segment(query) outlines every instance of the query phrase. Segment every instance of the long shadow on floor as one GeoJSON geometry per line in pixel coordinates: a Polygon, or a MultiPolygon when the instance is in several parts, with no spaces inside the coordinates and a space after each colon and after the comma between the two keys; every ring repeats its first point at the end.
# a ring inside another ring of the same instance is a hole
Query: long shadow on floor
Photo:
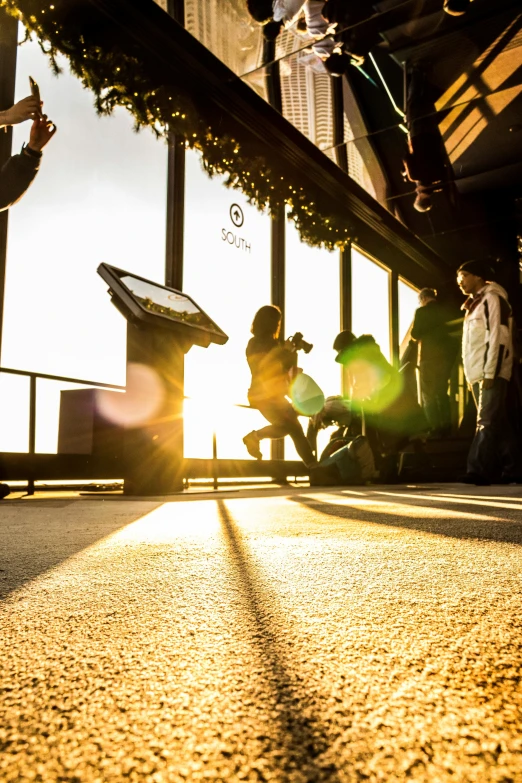
{"type": "MultiPolygon", "coordinates": [[[[499,519],[499,515],[507,516],[508,509],[499,509],[495,512],[491,509],[484,510],[476,506],[460,509],[437,501],[435,497],[422,506],[414,502],[409,503],[407,498],[385,501],[383,497],[367,499],[379,504],[378,509],[370,510],[356,503],[351,505],[319,500],[302,495],[295,495],[288,498],[293,501],[320,513],[338,518],[403,528],[453,538],[475,540],[487,540],[522,545],[522,522],[499,519]],[[432,517],[411,517],[401,516],[400,505],[407,505],[413,510],[418,507],[419,513],[425,514],[432,509],[448,511],[448,518],[432,517]],[[470,519],[457,518],[451,515],[452,510],[470,514],[470,519]],[[472,514],[490,517],[490,520],[473,518],[472,514]]],[[[520,511],[514,507],[512,513],[520,519],[520,511]]],[[[343,494],[342,499],[346,502],[347,496],[343,494]]]]}
{"type": "Polygon", "coordinates": [[[130,504],[126,507],[96,503],[99,513],[93,516],[92,509],[94,503],[47,500],[41,503],[37,501],[11,501],[0,507],[0,602],[23,585],[56,567],[69,558],[149,513],[162,503],[141,502],[130,504]]]}
{"type": "Polygon", "coordinates": [[[333,764],[320,764],[318,757],[328,749],[320,719],[313,715],[314,707],[295,686],[291,671],[285,660],[286,655],[281,649],[285,643],[269,616],[274,612],[274,599],[266,590],[249,553],[243,542],[241,534],[223,500],[217,500],[220,519],[232,561],[239,576],[245,606],[255,628],[254,642],[258,648],[278,706],[278,719],[279,749],[284,754],[280,759],[279,772],[291,773],[297,770],[311,783],[326,780],[330,783],[339,783],[338,771],[333,764]]]}

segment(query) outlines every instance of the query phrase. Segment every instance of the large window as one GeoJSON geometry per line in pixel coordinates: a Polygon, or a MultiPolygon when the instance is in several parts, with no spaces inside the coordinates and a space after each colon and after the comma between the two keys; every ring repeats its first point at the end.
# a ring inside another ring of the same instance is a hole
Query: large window
{"type": "MultiPolygon", "coordinates": [[[[194,346],[187,355],[185,365],[185,393],[188,398],[185,405],[185,456],[207,458],[212,454],[212,431],[217,433],[218,457],[223,458],[249,458],[241,438],[251,430],[263,425],[264,421],[258,412],[237,405],[247,405],[247,391],[250,384],[250,375],[245,353],[253,317],[258,308],[270,302],[270,256],[271,234],[270,218],[249,204],[241,193],[226,188],[220,178],[209,179],[203,171],[197,153],[187,152],[184,252],[184,290],[197,301],[230,337],[225,346],[213,345],[206,349],[194,346]]],[[[269,446],[267,442],[263,446],[265,456],[269,457],[269,446]]]]}
{"type": "MultiPolygon", "coordinates": [[[[110,302],[106,285],[95,271],[102,260],[162,282],[164,274],[166,195],[166,145],[147,131],[135,134],[131,117],[121,108],[111,117],[99,118],[93,108],[93,96],[70,74],[64,61],[64,74],[56,79],[37,43],[29,42],[18,48],[16,100],[29,94],[28,74],[38,81],[45,110],[59,129],[45,150],[40,172],[24,199],[10,211],[2,351],[2,364],[7,367],[119,384],[125,383],[125,321],[110,302]]],[[[53,436],[42,431],[56,415],[46,415],[46,406],[38,404],[37,440],[51,450],[50,443],[56,442],[56,427],[53,436]]],[[[14,152],[29,137],[29,122],[14,128],[14,152]]],[[[46,393],[47,406],[58,405],[59,391],[56,386],[54,404],[46,393]]]]}
{"type": "MultiPolygon", "coordinates": [[[[302,333],[306,341],[312,343],[314,347],[309,354],[299,353],[298,362],[305,372],[313,377],[327,396],[341,394],[341,374],[340,365],[335,362],[335,354],[332,348],[334,340],[340,329],[340,292],[339,253],[310,247],[301,243],[297,232],[291,223],[286,224],[286,304],[285,309],[286,337],[298,331],[302,333]]],[[[292,442],[288,437],[285,446],[285,459],[298,459],[292,442]]],[[[307,420],[301,419],[306,429],[307,420]]],[[[319,451],[323,444],[319,439],[319,451]]]]}
{"type": "Polygon", "coordinates": [[[352,330],[357,337],[363,334],[372,334],[385,357],[390,360],[390,274],[388,270],[372,260],[357,248],[352,248],[352,330]]]}
{"type": "Polygon", "coordinates": [[[399,320],[399,342],[401,349],[401,355],[405,348],[416,310],[419,306],[418,297],[418,290],[405,280],[399,277],[398,286],[399,320]]]}

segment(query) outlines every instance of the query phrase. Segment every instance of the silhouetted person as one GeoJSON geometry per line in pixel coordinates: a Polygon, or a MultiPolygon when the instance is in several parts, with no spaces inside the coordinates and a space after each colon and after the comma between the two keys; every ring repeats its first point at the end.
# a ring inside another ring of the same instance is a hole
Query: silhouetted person
{"type": "Polygon", "coordinates": [[[488,265],[479,261],[469,261],[460,266],[457,275],[457,282],[462,292],[469,295],[462,307],[465,312],[463,333],[462,352],[465,375],[472,392],[477,408],[476,432],[468,455],[467,474],[463,478],[464,483],[483,485],[488,484],[499,476],[503,483],[522,482],[522,465],[519,450],[506,409],[508,385],[513,369],[513,318],[506,291],[495,282],[491,282],[492,272],[488,265]]]}
{"type": "Polygon", "coordinates": [[[0,128],[21,123],[29,119],[33,120],[28,144],[23,146],[20,153],[9,158],[0,171],[0,211],[10,208],[23,196],[36,176],[42,155],[42,150],[56,131],[56,127],[48,120],[47,116],[40,113],[41,107],[34,96],[28,96],[0,114],[0,128]]]}
{"type": "Polygon", "coordinates": [[[380,457],[395,454],[413,436],[426,431],[426,423],[422,410],[406,385],[400,372],[389,363],[382,353],[373,336],[369,335],[362,335],[358,338],[349,331],[343,331],[337,337],[334,343],[334,348],[337,352],[336,361],[345,368],[347,382],[352,412],[360,411],[364,417],[367,435],[378,463],[380,457]]]}
{"type": "Polygon", "coordinates": [[[411,333],[411,338],[419,343],[419,357],[420,385],[422,405],[432,436],[443,437],[451,433],[451,416],[448,389],[449,380],[456,353],[456,345],[449,334],[447,309],[438,301],[435,289],[425,288],[419,292],[420,307],[416,310],[411,333]]]}
{"type": "Polygon", "coordinates": [[[258,459],[263,459],[258,443],[264,439],[278,439],[290,434],[296,449],[306,468],[315,465],[315,458],[311,447],[304,433],[296,412],[286,397],[288,393],[293,372],[297,366],[297,356],[295,347],[289,339],[283,344],[279,338],[281,323],[281,312],[277,306],[268,305],[261,308],[255,315],[251,330],[253,336],[248,343],[246,351],[247,360],[252,374],[252,380],[248,395],[249,403],[253,408],[257,408],[271,424],[247,435],[242,439],[250,455],[258,459]]]}
{"type": "Polygon", "coordinates": [[[403,161],[405,177],[415,184],[416,192],[414,208],[421,213],[430,210],[432,206],[431,196],[434,192],[442,190],[450,175],[446,153],[436,117],[436,110],[424,72],[416,66],[407,70],[408,79],[406,105],[406,119],[408,130],[408,150],[403,161]]]}
{"type": "MultiPolygon", "coordinates": [[[[41,105],[35,97],[28,96],[4,111],[0,112],[0,128],[11,126],[32,119],[33,121],[28,145],[24,145],[20,153],[9,158],[0,171],[0,211],[7,210],[21,199],[35,178],[38,171],[42,154],[42,150],[56,131],[56,127],[49,121],[46,115],[41,114],[41,105]]],[[[7,484],[0,484],[0,500],[11,493],[7,484]]]]}

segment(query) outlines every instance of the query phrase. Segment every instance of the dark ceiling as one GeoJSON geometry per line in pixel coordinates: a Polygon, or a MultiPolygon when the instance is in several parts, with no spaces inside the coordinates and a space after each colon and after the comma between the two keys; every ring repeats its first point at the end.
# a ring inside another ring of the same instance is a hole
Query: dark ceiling
{"type": "Polygon", "coordinates": [[[465,14],[455,17],[443,12],[443,0],[383,0],[374,4],[346,0],[346,39],[354,48],[367,46],[371,52],[361,70],[351,69],[348,78],[366,120],[366,128],[389,182],[388,205],[395,214],[448,261],[451,266],[473,256],[488,256],[510,266],[512,283],[517,281],[517,235],[522,232],[517,220],[517,201],[522,195],[522,5],[520,0],[473,0],[465,14]],[[398,108],[404,108],[404,70],[413,64],[424,70],[433,93],[433,108],[452,170],[454,183],[436,196],[431,212],[419,213],[413,209],[412,183],[405,183],[401,175],[406,136],[399,126],[402,121],[384,87],[382,76],[398,108]]]}

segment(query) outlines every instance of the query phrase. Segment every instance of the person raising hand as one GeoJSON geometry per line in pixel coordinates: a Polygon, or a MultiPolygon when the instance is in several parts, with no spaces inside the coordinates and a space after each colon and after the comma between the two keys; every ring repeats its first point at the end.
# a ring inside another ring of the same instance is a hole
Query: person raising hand
{"type": "Polygon", "coordinates": [[[33,120],[30,132],[29,143],[23,145],[20,153],[9,158],[0,171],[0,211],[8,209],[20,200],[34,180],[39,169],[43,149],[56,132],[56,127],[42,111],[43,103],[31,95],[19,101],[5,111],[0,112],[0,128],[18,124],[31,119],[33,120]]]}

